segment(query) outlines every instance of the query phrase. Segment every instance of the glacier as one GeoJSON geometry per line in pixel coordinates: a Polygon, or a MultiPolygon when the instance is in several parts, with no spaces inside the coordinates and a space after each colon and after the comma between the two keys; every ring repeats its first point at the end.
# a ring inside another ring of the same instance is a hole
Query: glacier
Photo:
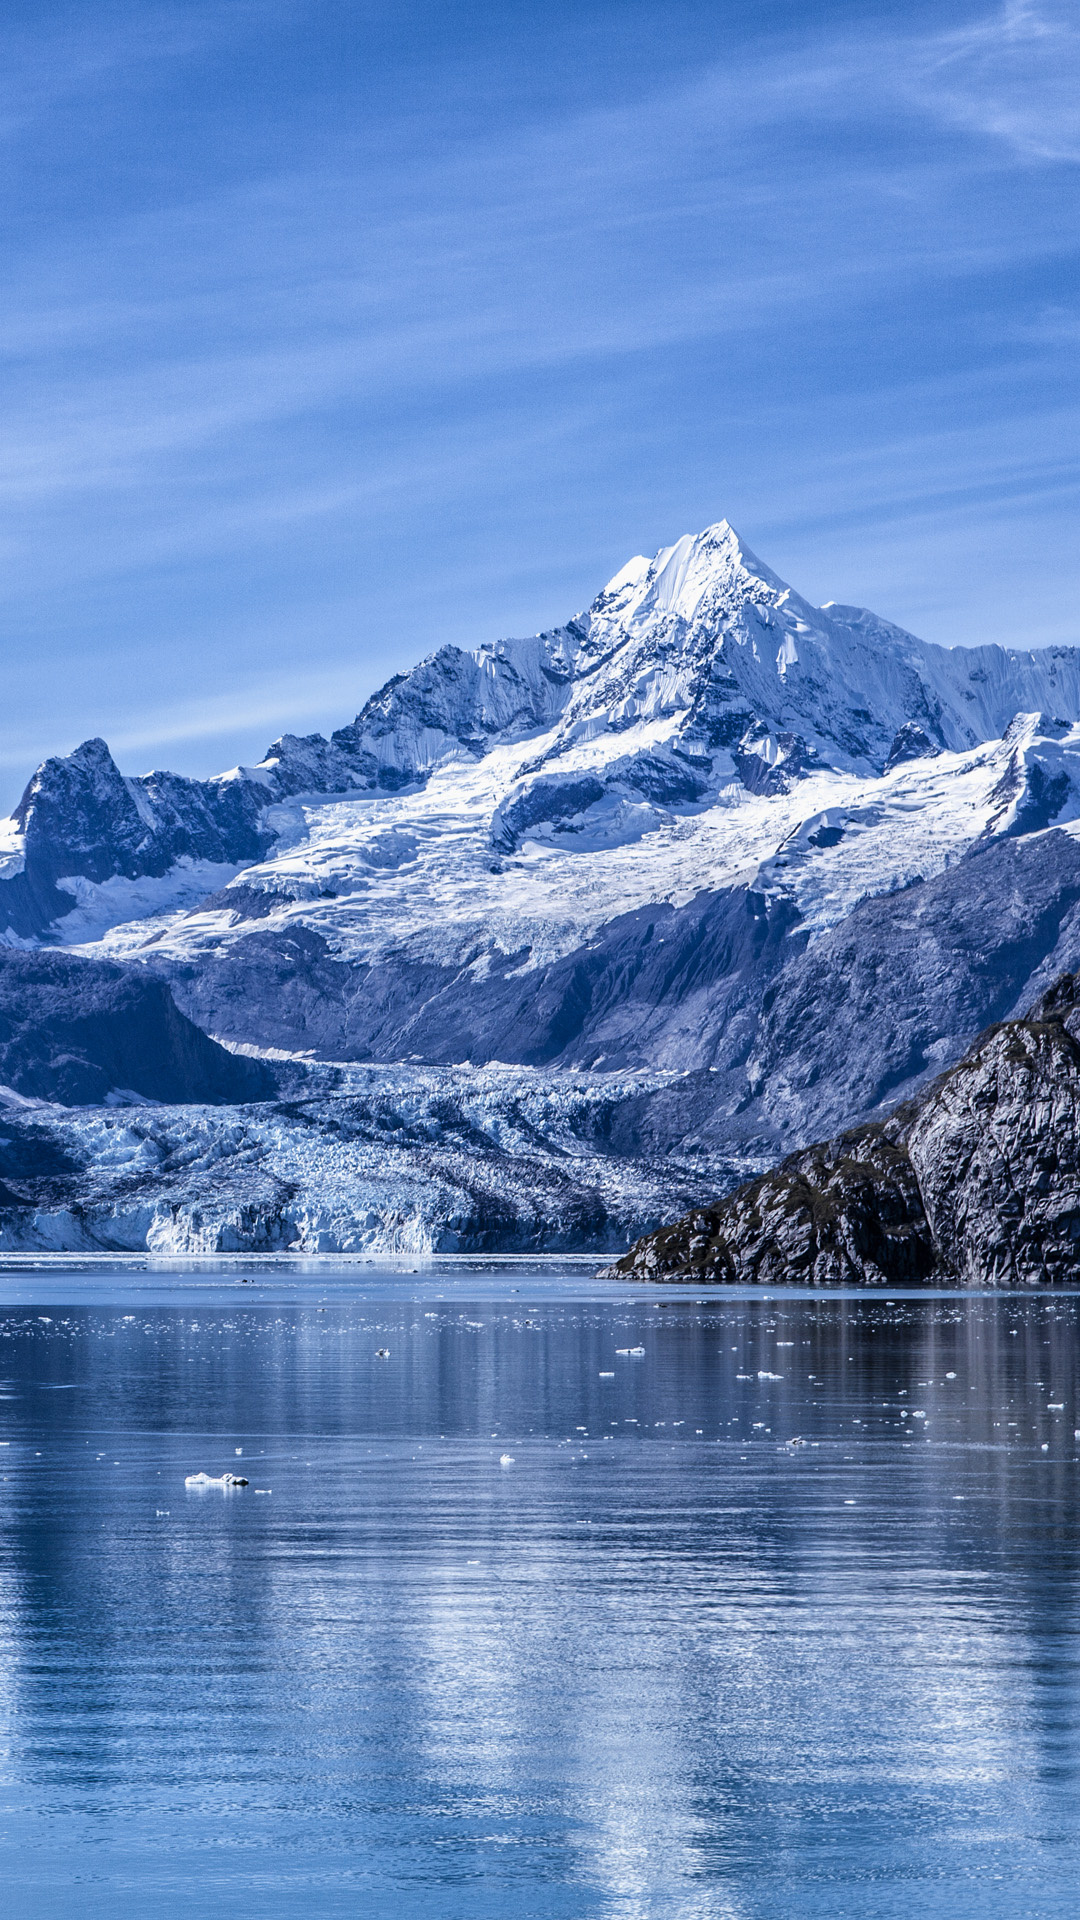
{"type": "Polygon", "coordinates": [[[137,1120],[158,1156],[121,1175],[124,1086],[108,1088],[112,1105],[59,1107],[44,1067],[49,1033],[7,1050],[10,1122],[68,1170],[33,1190],[23,1138],[0,1200],[6,1242],[396,1248],[612,1248],[815,1136],[882,1111],[957,1058],[986,1021],[1012,1016],[1054,973],[1080,965],[1080,650],[935,647],[861,608],[811,605],[753,556],[724,521],[622,568],[584,612],[554,631],[465,650],[448,646],[387,684],[332,738],[283,736],[258,764],[202,782],[167,773],[124,777],[100,739],[42,764],[0,837],[0,968],[31,952],[60,949],[72,964],[150,981],[219,1054],[263,1063],[275,1090],[213,1114],[197,1084],[137,1120]]]}

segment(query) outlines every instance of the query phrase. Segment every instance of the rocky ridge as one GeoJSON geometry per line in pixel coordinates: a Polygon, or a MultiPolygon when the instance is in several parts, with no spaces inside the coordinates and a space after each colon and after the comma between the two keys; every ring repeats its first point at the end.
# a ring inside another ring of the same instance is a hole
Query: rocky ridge
{"type": "Polygon", "coordinates": [[[718,1205],[693,1210],[672,1225],[640,1240],[607,1272],[610,1277],[685,1283],[898,1287],[934,1283],[976,1287],[1047,1286],[1075,1283],[1080,1259],[1080,977],[1067,972],[1019,1019],[993,1026],[915,1102],[905,1103],[881,1122],[857,1127],[787,1157],[777,1168],[742,1186],[718,1205]]]}

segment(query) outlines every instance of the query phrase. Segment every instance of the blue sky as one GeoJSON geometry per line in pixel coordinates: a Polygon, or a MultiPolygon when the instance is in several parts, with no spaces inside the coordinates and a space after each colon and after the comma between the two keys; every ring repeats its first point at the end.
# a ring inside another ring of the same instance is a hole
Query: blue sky
{"type": "Polygon", "coordinates": [[[382,679],[436,647],[551,626],[586,603],[623,561],[726,514],[764,558],[812,598],[862,602],[942,643],[1079,641],[1077,503],[1080,16],[1065,0],[984,6],[700,0],[484,0],[216,0],[175,5],[7,0],[0,26],[3,245],[0,800],[10,806],[38,758],[100,731],[129,772],[157,764],[203,773],[258,756],[277,732],[340,725],[382,679]]]}

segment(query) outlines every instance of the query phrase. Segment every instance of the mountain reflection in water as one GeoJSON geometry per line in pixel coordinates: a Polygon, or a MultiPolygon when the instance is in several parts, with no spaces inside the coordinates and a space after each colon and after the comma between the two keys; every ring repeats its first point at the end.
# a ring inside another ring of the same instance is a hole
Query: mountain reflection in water
{"type": "Polygon", "coordinates": [[[762,1920],[1075,1916],[1080,1882],[1077,1303],[1073,1297],[583,1300],[527,1280],[520,1299],[367,1298],[328,1306],[152,1303],[0,1308],[0,1873],[11,1915],[177,1920],[363,1915],[365,1920],[762,1920]],[[196,1471],[247,1476],[247,1488],[184,1489],[196,1471]]]}

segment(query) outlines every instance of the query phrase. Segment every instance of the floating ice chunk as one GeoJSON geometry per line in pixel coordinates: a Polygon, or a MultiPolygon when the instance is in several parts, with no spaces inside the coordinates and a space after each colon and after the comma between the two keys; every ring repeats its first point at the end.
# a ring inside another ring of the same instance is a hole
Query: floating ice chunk
{"type": "Polygon", "coordinates": [[[765,1370],[759,1370],[756,1377],[760,1380],[781,1380],[784,1376],[765,1370]]]}
{"type": "Polygon", "coordinates": [[[390,1357],[390,1350],[387,1348],[380,1348],[376,1350],[376,1358],[385,1359],[390,1357]]]}
{"type": "Polygon", "coordinates": [[[505,1453],[500,1456],[500,1465],[505,1467],[514,1464],[514,1456],[505,1453]]]}
{"type": "Polygon", "coordinates": [[[598,1377],[601,1378],[615,1378],[614,1371],[600,1371],[598,1377]]]}
{"type": "Polygon", "coordinates": [[[249,1483],[246,1478],[227,1472],[217,1477],[209,1476],[204,1471],[185,1477],[185,1486],[191,1488],[217,1488],[246,1487],[249,1483]]]}

